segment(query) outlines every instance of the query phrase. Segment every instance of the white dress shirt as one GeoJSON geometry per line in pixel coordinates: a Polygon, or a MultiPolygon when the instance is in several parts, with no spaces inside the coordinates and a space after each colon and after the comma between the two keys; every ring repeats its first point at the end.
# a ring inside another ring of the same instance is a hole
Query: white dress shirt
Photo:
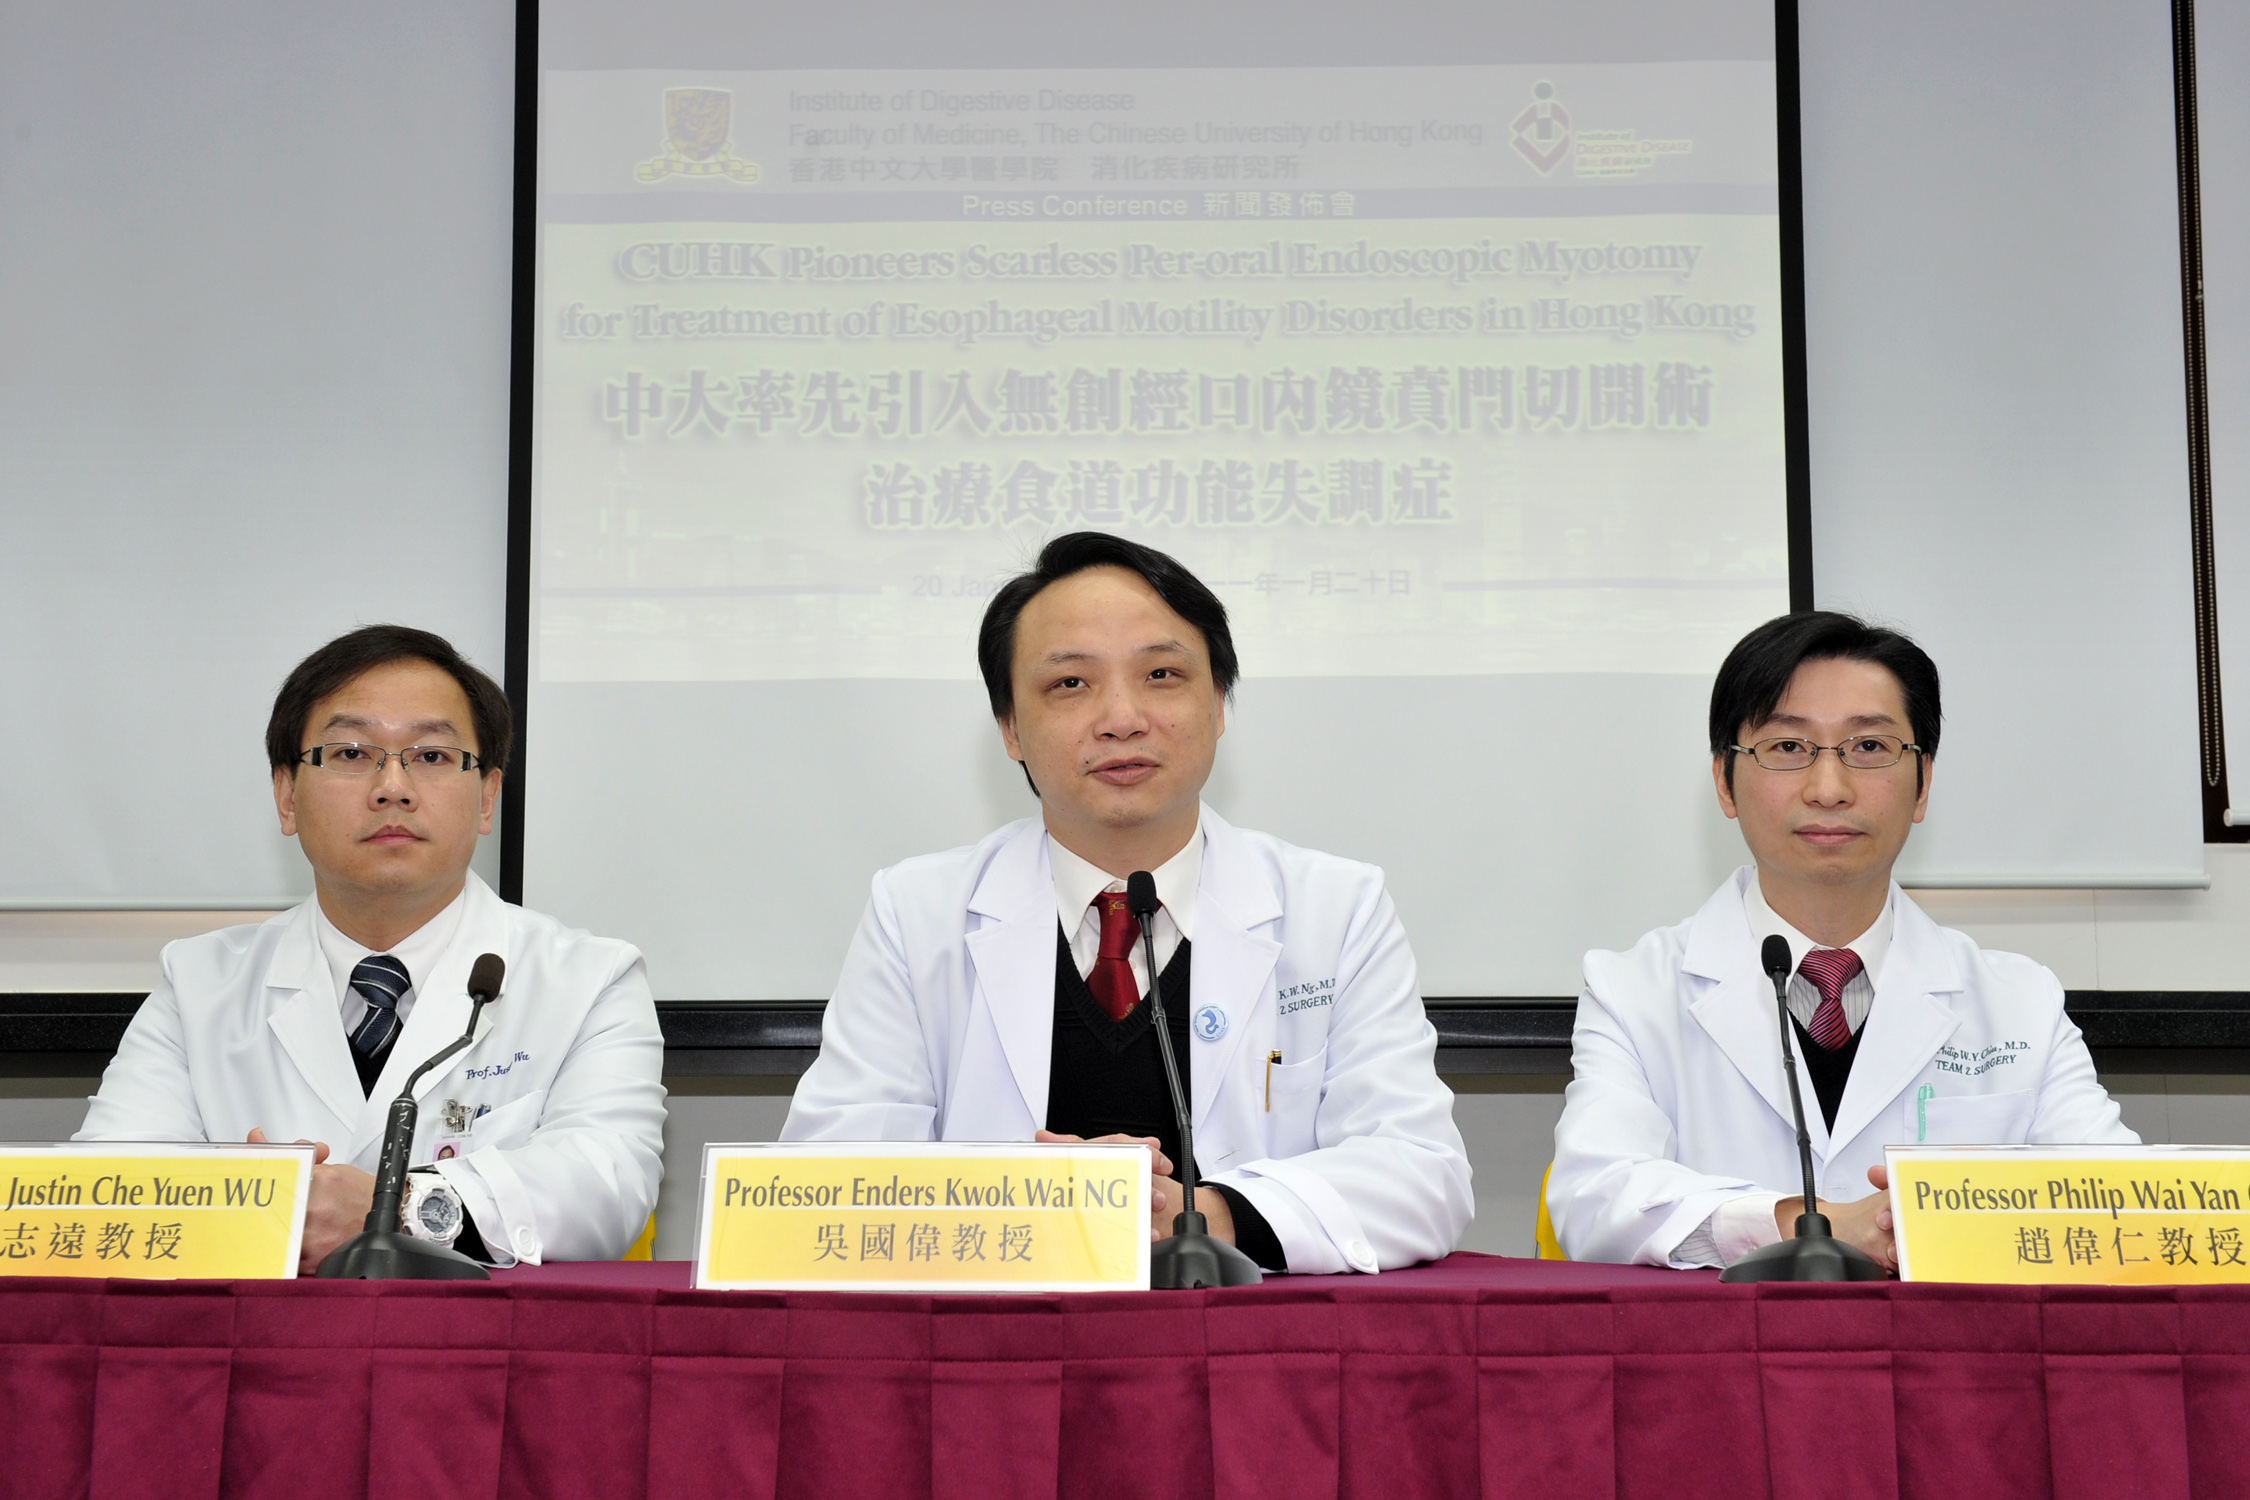
{"type": "MultiPolygon", "coordinates": [[[[407,969],[409,988],[397,1001],[396,1012],[401,1033],[412,1008],[418,987],[452,942],[458,930],[467,895],[466,885],[453,901],[414,932],[386,952],[407,969]]],[[[342,933],[327,916],[317,897],[311,903],[318,943],[332,974],[341,1019],[347,1038],[358,1028],[370,1007],[350,985],[350,975],[360,962],[376,953],[342,933]]]]}
{"type": "MultiPolygon", "coordinates": [[[[1753,1250],[1781,1239],[1775,1208],[1787,1194],[1752,1192],[1725,1202],[1672,1253],[1674,1266],[1728,1266],[1753,1250]]],[[[1822,1000],[1817,988],[1802,971],[1803,958],[1823,945],[1816,944],[1775,913],[1763,898],[1756,873],[1751,874],[1742,899],[1753,939],[1761,946],[1770,935],[1785,937],[1795,962],[1786,999],[1793,1019],[1808,1029],[1822,1000]]],[[[1839,998],[1851,1031],[1857,1035],[1870,1009],[1883,962],[1888,953],[1895,921],[1894,902],[1888,898],[1871,927],[1846,946],[1860,956],[1863,970],[1848,981],[1839,998]]]]}
{"type": "MultiPolygon", "coordinates": [[[[1127,884],[1063,846],[1049,834],[1046,842],[1062,932],[1068,934],[1073,958],[1081,978],[1089,974],[1099,955],[1101,919],[1092,902],[1104,891],[1123,892],[1127,884]]],[[[1152,923],[1159,972],[1170,963],[1182,940],[1190,941],[1199,889],[1205,836],[1199,823],[1185,847],[1152,872],[1161,906],[1152,923]]],[[[1145,996],[1150,986],[1142,945],[1137,935],[1129,957],[1138,993],[1145,996]]]]}
{"type": "MultiPolygon", "coordinates": [[[[1809,1029],[1822,999],[1817,988],[1801,969],[1803,958],[1820,947],[1777,915],[1764,900],[1757,876],[1753,873],[1744,894],[1745,913],[1754,939],[1761,947],[1768,937],[1778,935],[1787,939],[1795,963],[1787,998],[1792,1017],[1809,1029]]],[[[1890,946],[1895,919],[1894,905],[1888,898],[1871,927],[1845,947],[1859,954],[1863,970],[1846,983],[1839,999],[1850,1030],[1856,1035],[1871,1008],[1875,987],[1890,946]]]]}

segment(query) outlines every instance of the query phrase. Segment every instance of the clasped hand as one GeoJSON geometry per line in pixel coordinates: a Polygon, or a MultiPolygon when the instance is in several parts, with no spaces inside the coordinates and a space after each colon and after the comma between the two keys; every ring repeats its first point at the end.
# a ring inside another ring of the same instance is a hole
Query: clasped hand
{"type": "MultiPolygon", "coordinates": [[[[361,1232],[373,1205],[375,1176],[348,1164],[328,1164],[329,1144],[300,1139],[295,1143],[314,1145],[314,1168],[301,1248],[299,1275],[313,1274],[330,1252],[361,1232]]],[[[270,1144],[262,1129],[252,1128],[246,1140],[251,1144],[270,1144]]]]}
{"type": "MultiPolygon", "coordinates": [[[[1832,1236],[1866,1252],[1894,1276],[1898,1270],[1886,1165],[1870,1166],[1867,1177],[1878,1191],[1860,1199],[1842,1203],[1823,1201],[1821,1211],[1829,1218],[1832,1236]]],[[[1795,1220],[1805,1212],[1803,1197],[1781,1199],[1775,1210],[1776,1223],[1784,1239],[1795,1237],[1795,1220]]]]}
{"type": "MultiPolygon", "coordinates": [[[[1156,1138],[1111,1134],[1089,1142],[1079,1136],[1040,1130],[1035,1139],[1042,1143],[1123,1144],[1145,1146],[1152,1158],[1150,1240],[1159,1241],[1172,1236],[1174,1221],[1184,1208],[1182,1187],[1172,1176],[1172,1165],[1156,1138]]],[[[1206,1216],[1211,1236],[1234,1244],[1235,1234],[1231,1208],[1222,1193],[1198,1185],[1195,1208],[1206,1216]]]]}

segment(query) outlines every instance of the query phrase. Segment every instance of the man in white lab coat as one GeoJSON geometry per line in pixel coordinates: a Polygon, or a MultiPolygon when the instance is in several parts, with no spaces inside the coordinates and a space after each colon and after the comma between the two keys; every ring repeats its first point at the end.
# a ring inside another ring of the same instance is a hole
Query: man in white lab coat
{"type": "Polygon", "coordinates": [[[1547,1201],[1559,1241],[1571,1258],[1685,1267],[1726,1265],[1794,1230],[1802,1181],[1771,982],[1760,968],[1763,941],[1781,935],[1794,959],[1788,1002],[1820,1196],[1835,1232],[1896,1270],[1882,1149],[1887,1144],[2131,1143],[2049,970],[2020,955],[1982,950],[1965,934],[1940,928],[1891,881],[1892,866],[1928,806],[1941,721],[1937,667],[1909,638],[1838,613],[1806,612],[1769,621],[1737,644],[1715,679],[1708,726],[1718,804],[1739,825],[1752,856],[1686,923],[1652,932],[1627,952],[1589,952],[1547,1201]]]}
{"type": "Polygon", "coordinates": [[[1223,604],[1172,558],[1108,534],[1060,536],[993,598],[979,637],[980,666],[1007,754],[1023,764],[1042,811],[968,846],[881,871],[824,1019],[822,1053],[797,1088],[784,1140],[1143,1140],[1157,1155],[1153,1234],[1167,1234],[1181,1203],[1169,1168],[1178,1140],[1150,1016],[1139,925],[1122,898],[1127,874],[1152,871],[1162,907],[1152,919],[1156,963],[1187,1091],[1201,1181],[1196,1204],[1212,1228],[1270,1270],[1375,1272],[1448,1254],[1473,1215],[1468,1166],[1434,1062],[1435,1038],[1419,997],[1415,962],[1377,869],[1234,828],[1201,803],[1238,669],[1223,604]]]}
{"type": "Polygon", "coordinates": [[[388,1108],[412,1071],[465,1030],[471,1008],[465,985],[477,956],[493,952],[506,963],[502,993],[484,1008],[473,1045],[421,1079],[405,1228],[490,1262],[618,1258],[644,1229],[661,1180],[662,1038],[638,951],[503,902],[468,869],[478,839],[490,826],[513,735],[502,690],[437,635],[385,624],[348,633],[307,657],[280,689],[266,738],[281,832],[297,838],[315,876],[315,896],[263,924],[233,927],[166,946],[161,981],[136,1014],[94,1098],[78,1140],[313,1141],[319,1146],[302,1252],[304,1271],[365,1226],[388,1108]]]}

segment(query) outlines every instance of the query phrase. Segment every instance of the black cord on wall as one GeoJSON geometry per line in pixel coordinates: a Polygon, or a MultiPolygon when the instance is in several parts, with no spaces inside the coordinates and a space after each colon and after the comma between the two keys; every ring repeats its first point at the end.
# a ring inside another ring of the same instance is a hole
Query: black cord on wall
{"type": "Polygon", "coordinates": [[[525,784],[530,620],[534,387],[536,340],[538,127],[539,123],[539,0],[517,0],[516,45],[509,442],[503,686],[514,716],[515,746],[502,791],[500,896],[519,905],[523,900],[525,784]]]}
{"type": "Polygon", "coordinates": [[[1808,359],[1805,324],[1805,276],[1799,28],[1796,0],[1776,0],[1774,23],[1780,269],[1785,455],[1785,492],[1790,610],[1794,613],[1815,609],[1810,493],[1808,359]]]}
{"type": "Polygon", "coordinates": [[[2201,789],[2205,841],[2211,843],[2250,842],[2250,827],[2228,827],[2229,794],[2221,684],[2214,549],[2203,282],[2194,0],[2174,0],[2175,116],[2180,227],[2186,407],[2190,488],[2192,569],[2197,659],[2201,789]]]}

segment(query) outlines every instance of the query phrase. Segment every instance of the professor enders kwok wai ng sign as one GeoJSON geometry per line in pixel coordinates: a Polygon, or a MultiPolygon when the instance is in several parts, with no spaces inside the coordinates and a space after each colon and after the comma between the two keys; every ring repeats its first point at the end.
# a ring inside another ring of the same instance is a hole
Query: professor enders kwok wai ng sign
{"type": "Polygon", "coordinates": [[[2250,1282],[2250,1148],[2209,1146],[2088,1146],[1891,1146],[1887,1151],[1901,1277],[1906,1280],[2037,1284],[2213,1284],[2250,1282]]]}
{"type": "Polygon", "coordinates": [[[705,1151],[694,1285],[700,1288],[964,1292],[1146,1289],[1149,1280],[1150,1156],[1139,1146],[924,1143],[840,1143],[791,1145],[708,1145],[705,1151]]]}

